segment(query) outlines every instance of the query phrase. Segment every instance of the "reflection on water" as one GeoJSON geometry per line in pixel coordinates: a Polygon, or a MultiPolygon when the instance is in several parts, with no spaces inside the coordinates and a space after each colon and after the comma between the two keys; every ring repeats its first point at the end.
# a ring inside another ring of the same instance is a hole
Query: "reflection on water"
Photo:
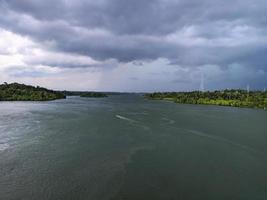
{"type": "Polygon", "coordinates": [[[91,99],[75,97],[48,102],[0,102],[0,199],[90,199],[95,200],[114,199],[151,199],[155,200],[160,199],[267,199],[267,112],[257,110],[210,106],[182,105],[166,102],[144,100],[140,95],[123,95],[100,99],[91,99]]]}

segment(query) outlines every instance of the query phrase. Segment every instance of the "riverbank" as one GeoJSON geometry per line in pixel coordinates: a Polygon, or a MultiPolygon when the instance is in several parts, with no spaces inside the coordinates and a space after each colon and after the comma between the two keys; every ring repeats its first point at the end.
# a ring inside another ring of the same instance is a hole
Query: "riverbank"
{"type": "Polygon", "coordinates": [[[100,92],[76,91],[56,91],[37,86],[37,87],[34,86],[17,83],[3,83],[5,84],[0,84],[0,101],[49,101],[59,99],[65,99],[67,95],[68,96],[77,96],[91,98],[100,98],[109,96],[106,93],[100,92]]]}
{"type": "Polygon", "coordinates": [[[36,87],[28,85],[16,83],[12,83],[8,84],[9,83],[5,83],[0,85],[0,101],[47,101],[66,98],[66,97],[62,92],[51,90],[41,87],[38,86],[36,87]]]}
{"type": "Polygon", "coordinates": [[[172,101],[176,103],[187,104],[197,104],[208,105],[229,106],[234,107],[253,108],[262,109],[266,110],[267,106],[267,92],[259,91],[254,91],[248,92],[244,90],[224,90],[220,91],[216,91],[210,92],[211,91],[203,92],[198,91],[188,92],[165,92],[161,93],[161,92],[145,94],[146,99],[159,100],[165,100],[172,101]]]}

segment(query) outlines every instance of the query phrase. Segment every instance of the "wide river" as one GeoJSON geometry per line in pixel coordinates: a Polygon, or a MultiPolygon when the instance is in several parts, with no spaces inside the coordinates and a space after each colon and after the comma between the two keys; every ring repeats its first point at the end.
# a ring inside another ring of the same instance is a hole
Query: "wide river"
{"type": "Polygon", "coordinates": [[[144,100],[141,95],[120,95],[98,99],[90,98],[70,97],[65,100],[59,100],[48,102],[0,102],[0,200],[159,200],[226,200],[267,200],[267,112],[259,110],[212,106],[190,105],[181,105],[169,102],[144,100]]]}

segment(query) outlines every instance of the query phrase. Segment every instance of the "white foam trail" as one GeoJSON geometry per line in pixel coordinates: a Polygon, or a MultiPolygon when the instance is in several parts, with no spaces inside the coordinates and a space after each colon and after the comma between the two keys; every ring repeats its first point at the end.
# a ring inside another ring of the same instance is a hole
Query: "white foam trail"
{"type": "Polygon", "coordinates": [[[170,124],[174,124],[176,122],[174,120],[170,119],[163,117],[165,118],[161,118],[166,121],[170,124]]]}
{"type": "Polygon", "coordinates": [[[120,115],[116,115],[117,118],[123,120],[124,120],[130,123],[143,128],[145,130],[149,130],[151,129],[147,126],[140,124],[141,123],[137,121],[126,117],[120,115]]]}
{"type": "Polygon", "coordinates": [[[234,141],[229,140],[219,136],[216,136],[204,133],[199,131],[193,130],[185,130],[188,132],[195,135],[208,138],[222,142],[227,143],[232,145],[249,151],[254,152],[258,154],[265,155],[264,153],[257,150],[248,146],[233,142],[234,141]]]}
{"type": "Polygon", "coordinates": [[[120,115],[116,115],[117,118],[127,121],[132,123],[136,123],[138,122],[134,120],[120,115]]]}
{"type": "Polygon", "coordinates": [[[3,143],[1,144],[0,142],[0,152],[5,150],[9,148],[9,145],[5,143],[3,143]]]}

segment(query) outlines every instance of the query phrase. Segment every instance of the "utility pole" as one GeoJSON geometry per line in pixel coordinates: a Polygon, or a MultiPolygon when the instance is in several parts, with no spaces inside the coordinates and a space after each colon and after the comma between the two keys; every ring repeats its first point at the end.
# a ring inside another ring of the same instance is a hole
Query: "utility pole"
{"type": "Polygon", "coordinates": [[[200,89],[201,92],[205,92],[204,81],[204,76],[203,72],[201,72],[201,76],[200,89]]]}
{"type": "Polygon", "coordinates": [[[247,85],[247,93],[251,92],[250,91],[250,87],[248,83],[247,85]]]}
{"type": "Polygon", "coordinates": [[[250,87],[248,83],[247,85],[247,102],[249,98],[250,87]]]}

